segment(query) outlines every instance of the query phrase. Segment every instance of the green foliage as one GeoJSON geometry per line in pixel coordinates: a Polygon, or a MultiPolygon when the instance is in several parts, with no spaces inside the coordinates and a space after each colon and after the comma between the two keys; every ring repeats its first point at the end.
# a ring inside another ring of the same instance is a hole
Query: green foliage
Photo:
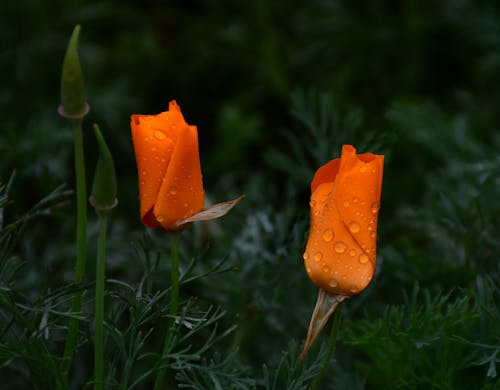
{"type": "Polygon", "coordinates": [[[427,290],[420,292],[418,286],[413,289],[411,296],[405,296],[403,305],[388,306],[381,317],[348,322],[346,326],[345,342],[356,347],[358,353],[357,360],[361,367],[365,384],[370,387],[413,388],[419,386],[445,388],[471,388],[491,385],[496,375],[496,356],[499,347],[497,334],[500,330],[498,299],[499,289],[491,280],[478,278],[477,282],[482,288],[483,300],[477,295],[473,301],[466,290],[458,293],[451,291],[447,294],[434,296],[427,290]],[[480,331],[479,323],[487,332],[480,331]]]}

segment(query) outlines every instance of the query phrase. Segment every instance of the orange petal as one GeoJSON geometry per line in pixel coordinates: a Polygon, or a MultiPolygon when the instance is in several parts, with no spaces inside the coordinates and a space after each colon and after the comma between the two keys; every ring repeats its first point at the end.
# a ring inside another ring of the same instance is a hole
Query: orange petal
{"type": "Polygon", "coordinates": [[[131,120],[132,136],[138,169],[139,183],[140,212],[142,221],[145,225],[158,228],[173,223],[176,216],[185,217],[192,208],[193,213],[203,208],[203,189],[201,177],[201,169],[199,161],[197,133],[196,127],[190,126],[185,122],[179,107],[175,101],[170,101],[169,110],[157,115],[132,115],[131,120]],[[170,186],[176,186],[178,195],[170,205],[166,204],[172,197],[170,186]],[[171,219],[167,224],[167,217],[171,219]],[[157,204],[160,199],[162,204],[157,204]],[[163,221],[158,220],[158,215],[163,221]]]}
{"type": "Polygon", "coordinates": [[[341,158],[332,161],[319,169],[312,182],[311,209],[311,227],[304,257],[305,267],[310,278],[321,289],[334,294],[351,295],[358,293],[368,285],[374,274],[376,262],[376,231],[381,189],[383,165],[383,156],[369,153],[358,155],[352,145],[344,145],[341,158]]]}
{"type": "Polygon", "coordinates": [[[203,208],[204,200],[204,193],[202,179],[201,167],[199,158],[197,128],[193,126],[186,125],[180,132],[167,171],[160,189],[153,213],[156,219],[162,226],[165,230],[172,231],[180,230],[182,228],[176,223],[198,212],[203,208]]]}

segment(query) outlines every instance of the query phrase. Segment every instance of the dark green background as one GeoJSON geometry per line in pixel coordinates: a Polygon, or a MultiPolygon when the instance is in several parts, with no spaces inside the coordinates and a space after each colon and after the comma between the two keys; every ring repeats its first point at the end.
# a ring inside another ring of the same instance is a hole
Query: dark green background
{"type": "MultiPolygon", "coordinates": [[[[135,163],[129,125],[130,114],[163,112],[172,98],[178,100],[187,122],[198,126],[204,182],[210,204],[246,193],[247,199],[225,218],[208,228],[199,227],[185,233],[185,264],[192,255],[209,265],[224,257],[234,271],[191,284],[182,293],[218,305],[228,311],[227,322],[240,324],[231,346],[240,346],[237,355],[250,378],[260,378],[263,363],[272,370],[292,339],[302,342],[317,291],[306,276],[300,259],[308,227],[309,184],[317,167],[338,156],[343,143],[355,144],[359,151],[386,155],[381,213],[379,219],[379,263],[376,278],[367,290],[345,304],[345,332],[341,337],[338,362],[328,383],[335,388],[414,388],[470,388],[494,386],[486,358],[498,350],[498,315],[499,249],[500,149],[500,4],[494,1],[293,1],[43,1],[7,0],[0,3],[0,181],[5,184],[14,172],[4,221],[13,223],[62,182],[70,190],[74,185],[71,132],[66,122],[57,115],[60,71],[66,45],[74,25],[82,25],[79,48],[91,113],[85,120],[88,184],[97,158],[90,124],[98,122],[114,155],[118,178],[119,204],[110,223],[108,276],[132,283],[140,280],[142,269],[132,248],[146,231],[139,221],[135,163]],[[467,296],[472,301],[458,305],[467,296]],[[488,307],[493,317],[480,308],[488,307]]],[[[26,263],[15,285],[31,297],[72,280],[75,205],[70,195],[62,206],[35,215],[20,231],[12,252],[26,263]]],[[[168,240],[162,232],[152,232],[153,250],[161,251],[168,265],[168,240]]],[[[90,214],[90,254],[95,244],[95,220],[90,214]]],[[[168,274],[154,285],[164,289],[168,274]]]]}

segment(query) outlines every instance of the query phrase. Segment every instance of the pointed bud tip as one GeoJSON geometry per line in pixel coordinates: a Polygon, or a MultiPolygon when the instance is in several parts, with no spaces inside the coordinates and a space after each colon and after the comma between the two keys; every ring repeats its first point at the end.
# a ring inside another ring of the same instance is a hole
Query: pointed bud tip
{"type": "Polygon", "coordinates": [[[88,106],[86,102],[84,87],[84,81],[78,51],[78,42],[80,30],[80,25],[76,25],[73,31],[67,47],[63,63],[61,79],[61,106],[63,107],[58,110],[61,115],[68,118],[82,118],[88,111],[88,106]]]}

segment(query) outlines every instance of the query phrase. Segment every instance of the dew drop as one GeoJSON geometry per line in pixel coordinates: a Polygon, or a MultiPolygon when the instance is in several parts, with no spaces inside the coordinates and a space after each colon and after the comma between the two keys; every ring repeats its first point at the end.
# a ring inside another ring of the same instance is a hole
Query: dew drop
{"type": "Polygon", "coordinates": [[[164,222],[164,217],[161,215],[159,215],[156,217],[157,221],[161,223],[163,220],[164,222]]]}
{"type": "Polygon", "coordinates": [[[332,229],[326,229],[323,233],[323,235],[322,236],[325,242],[330,242],[333,238],[334,234],[332,229]]]}
{"type": "Polygon", "coordinates": [[[373,228],[370,224],[367,229],[369,230],[367,231],[372,231],[373,229],[373,228]]]}
{"type": "Polygon", "coordinates": [[[185,208],[189,207],[188,206],[188,203],[184,203],[183,206],[185,208]]]}
{"type": "Polygon", "coordinates": [[[328,273],[330,272],[330,268],[328,266],[324,266],[322,269],[324,273],[328,273]]]}
{"type": "Polygon", "coordinates": [[[151,150],[153,152],[154,152],[158,149],[156,147],[152,147],[151,150]]]}
{"type": "Polygon", "coordinates": [[[155,130],[154,133],[155,138],[159,140],[164,140],[166,137],[165,133],[163,131],[159,130],[155,130]]]}
{"type": "Polygon", "coordinates": [[[330,287],[335,288],[338,284],[336,280],[335,279],[331,279],[328,284],[330,287]]]}
{"type": "Polygon", "coordinates": [[[311,267],[306,267],[306,271],[309,273],[313,272],[312,271],[311,267]]]}
{"type": "Polygon", "coordinates": [[[340,242],[336,242],[334,248],[337,253],[343,253],[347,249],[347,245],[343,242],[339,241],[340,242]]]}
{"type": "Polygon", "coordinates": [[[309,256],[308,252],[304,252],[302,257],[303,257],[304,260],[307,260],[309,256]]]}
{"type": "Polygon", "coordinates": [[[316,206],[316,202],[315,200],[311,200],[309,203],[310,207],[313,208],[316,206]]]}
{"type": "Polygon", "coordinates": [[[176,195],[177,193],[177,187],[173,186],[172,185],[169,189],[169,193],[172,195],[176,195]]]}
{"type": "Polygon", "coordinates": [[[363,164],[360,168],[360,172],[366,172],[367,170],[367,168],[365,164],[363,164]]]}
{"type": "Polygon", "coordinates": [[[358,203],[359,202],[359,198],[355,197],[354,199],[353,197],[353,203],[358,203]]]}
{"type": "Polygon", "coordinates": [[[362,253],[359,257],[359,262],[363,264],[367,263],[369,260],[369,258],[367,254],[366,253],[362,253]]]}
{"type": "Polygon", "coordinates": [[[371,238],[375,238],[376,237],[376,233],[374,232],[371,233],[371,238]]]}
{"type": "Polygon", "coordinates": [[[146,176],[147,174],[148,173],[144,170],[141,172],[143,176],[146,176]]]}
{"type": "Polygon", "coordinates": [[[316,252],[314,256],[314,260],[317,262],[321,261],[321,260],[323,256],[321,252],[316,252]]]}
{"type": "Polygon", "coordinates": [[[349,254],[352,258],[353,257],[356,255],[356,251],[355,249],[351,249],[350,251],[349,249],[349,254]]]}
{"type": "Polygon", "coordinates": [[[140,182],[141,185],[144,185],[145,183],[144,179],[143,181],[142,179],[140,182]]]}
{"type": "Polygon", "coordinates": [[[349,228],[352,233],[358,233],[360,230],[360,225],[356,221],[352,221],[349,225],[349,228]]]}
{"type": "Polygon", "coordinates": [[[380,207],[378,202],[373,202],[370,207],[370,209],[373,214],[377,214],[377,211],[378,213],[380,207]]]}
{"type": "Polygon", "coordinates": [[[149,141],[149,137],[145,137],[144,139],[146,143],[147,142],[149,141]]]}
{"type": "Polygon", "coordinates": [[[345,207],[349,207],[350,206],[350,202],[347,200],[346,199],[343,203],[344,208],[345,207]]]}
{"type": "Polygon", "coordinates": [[[352,285],[350,288],[350,290],[352,293],[356,293],[358,291],[358,287],[356,285],[352,285]]]}

